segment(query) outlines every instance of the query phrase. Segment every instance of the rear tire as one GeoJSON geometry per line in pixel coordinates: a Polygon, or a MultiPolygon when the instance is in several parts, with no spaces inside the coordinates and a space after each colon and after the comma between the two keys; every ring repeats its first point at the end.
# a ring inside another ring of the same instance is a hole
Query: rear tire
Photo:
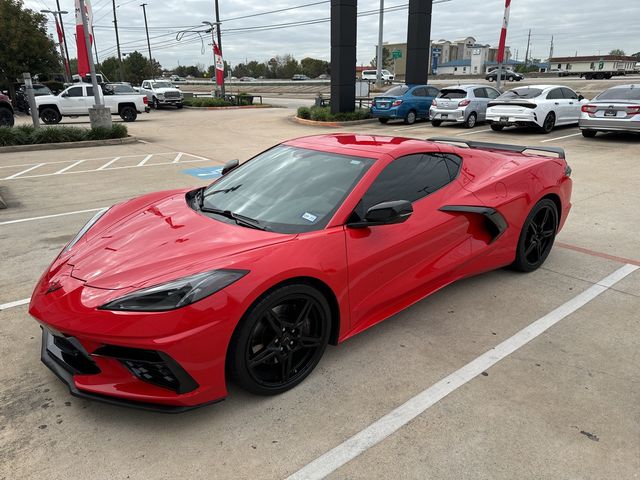
{"type": "Polygon", "coordinates": [[[177,104],[176,105],[177,109],[181,109],[183,108],[183,104],[181,103],[177,104]]]}
{"type": "Polygon", "coordinates": [[[432,120],[431,123],[433,127],[440,127],[442,123],[442,121],[440,120],[432,120]]]}
{"type": "Polygon", "coordinates": [[[491,124],[490,127],[493,131],[502,131],[504,127],[504,125],[495,124],[491,124]]]}
{"type": "Polygon", "coordinates": [[[597,132],[596,130],[581,130],[582,136],[588,138],[592,138],[596,136],[597,132]]]}
{"type": "Polygon", "coordinates": [[[382,124],[387,124],[389,120],[388,118],[378,118],[379,122],[382,124]]]}
{"type": "Polygon", "coordinates": [[[0,126],[11,127],[14,125],[14,116],[10,109],[4,107],[0,107],[0,126]]]}
{"type": "Polygon", "coordinates": [[[508,81],[514,81],[514,77],[513,76],[509,76],[508,79],[508,81]]]}
{"type": "Polygon", "coordinates": [[[548,134],[552,131],[555,126],[556,118],[554,113],[550,112],[545,118],[543,124],[540,128],[541,133],[548,134]]]}
{"type": "Polygon", "coordinates": [[[542,199],[532,208],[523,225],[517,247],[516,254],[516,258],[512,266],[515,269],[524,272],[530,272],[535,270],[543,264],[548,256],[554,243],[558,225],[558,215],[556,204],[549,199],[542,199]]]}
{"type": "Polygon", "coordinates": [[[46,107],[40,110],[40,118],[44,123],[49,125],[53,124],[57,124],[61,122],[62,117],[59,112],[55,109],[50,107],[46,107]]]}
{"type": "Polygon", "coordinates": [[[407,113],[407,114],[404,121],[406,123],[404,124],[410,125],[414,124],[417,118],[416,113],[415,111],[411,110],[407,113]]]}
{"type": "Polygon", "coordinates": [[[137,112],[133,107],[129,106],[124,106],[120,111],[120,117],[126,122],[132,122],[136,120],[137,118],[137,112]]]}
{"type": "Polygon", "coordinates": [[[477,122],[477,115],[475,112],[471,112],[463,124],[466,128],[474,128],[477,122]]]}

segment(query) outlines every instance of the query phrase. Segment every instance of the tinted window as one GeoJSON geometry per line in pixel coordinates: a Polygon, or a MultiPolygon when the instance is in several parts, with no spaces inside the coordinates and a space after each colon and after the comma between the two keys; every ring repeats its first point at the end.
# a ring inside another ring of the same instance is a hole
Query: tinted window
{"type": "Polygon", "coordinates": [[[487,94],[490,99],[494,99],[500,96],[500,92],[497,91],[492,88],[485,88],[487,94]]]}
{"type": "Polygon", "coordinates": [[[413,90],[412,95],[415,96],[423,97],[427,96],[426,91],[427,90],[423,87],[420,87],[413,90]]]}
{"type": "Polygon", "coordinates": [[[596,97],[597,100],[621,100],[640,101],[640,88],[629,88],[627,87],[623,88],[612,88],[605,91],[596,97]]]}
{"type": "Polygon", "coordinates": [[[150,87],[148,82],[143,82],[142,87],[146,89],[149,89],[150,87]]]}
{"type": "Polygon", "coordinates": [[[561,89],[564,95],[564,98],[569,99],[577,99],[578,97],[576,93],[570,89],[568,88],[563,88],[561,89]]]}
{"type": "Polygon", "coordinates": [[[460,159],[454,156],[458,162],[458,166],[447,156],[439,154],[415,154],[396,159],[383,170],[363,197],[357,213],[362,217],[367,210],[372,206],[385,201],[405,200],[413,202],[422,198],[434,192],[450,182],[457,174],[459,167],[460,159]]]}
{"type": "MultiPolygon", "coordinates": [[[[307,232],[324,228],[332,216],[362,176],[373,163],[372,159],[330,153],[281,145],[264,152],[226,175],[206,189],[204,193],[204,207],[226,210],[255,219],[272,231],[287,233],[307,232]]],[[[221,221],[226,219],[215,214],[211,217],[221,221]]]]}
{"type": "Polygon", "coordinates": [[[428,96],[435,97],[438,95],[439,91],[437,88],[433,87],[429,87],[428,86],[427,91],[428,96]]]}
{"type": "Polygon", "coordinates": [[[503,99],[528,99],[538,97],[542,92],[542,90],[537,88],[522,87],[508,91],[503,94],[498,98],[503,99]]]}
{"type": "Polygon", "coordinates": [[[92,87],[87,87],[86,92],[87,92],[86,95],[88,97],[92,97],[94,95],[93,92],[93,87],[91,86],[92,87]]]}
{"type": "Polygon", "coordinates": [[[401,86],[397,86],[393,87],[384,93],[385,96],[401,96],[408,92],[409,88],[408,86],[404,85],[399,85],[401,86]]]}
{"type": "Polygon", "coordinates": [[[82,97],[83,95],[83,91],[82,87],[73,87],[68,90],[67,93],[69,97],[82,97]]]}
{"type": "Polygon", "coordinates": [[[114,88],[115,93],[119,94],[132,93],[136,93],[136,92],[131,86],[125,85],[116,85],[114,88]]]}
{"type": "Polygon", "coordinates": [[[551,100],[554,99],[563,99],[565,98],[560,88],[558,88],[551,90],[547,95],[547,99],[551,100]]]}
{"type": "Polygon", "coordinates": [[[475,89],[474,90],[474,94],[476,98],[487,98],[487,94],[485,88],[477,88],[475,89]]]}
{"type": "Polygon", "coordinates": [[[444,89],[439,92],[438,98],[451,99],[458,99],[465,98],[467,94],[465,90],[457,89],[444,89]]]}

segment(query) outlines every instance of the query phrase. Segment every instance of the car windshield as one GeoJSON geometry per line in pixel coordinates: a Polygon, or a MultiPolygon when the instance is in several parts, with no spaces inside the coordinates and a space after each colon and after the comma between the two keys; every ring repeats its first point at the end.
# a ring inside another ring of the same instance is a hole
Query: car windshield
{"type": "Polygon", "coordinates": [[[640,88],[637,88],[613,88],[605,91],[596,97],[596,100],[612,100],[635,101],[640,101],[640,88]]]}
{"type": "Polygon", "coordinates": [[[516,99],[529,99],[537,97],[542,93],[541,89],[536,88],[522,87],[524,88],[519,88],[508,91],[501,95],[497,100],[516,99]]]}
{"type": "Polygon", "coordinates": [[[397,86],[393,87],[384,93],[385,96],[400,96],[404,95],[408,91],[410,87],[406,85],[399,85],[401,86],[397,86]]]}
{"type": "Polygon", "coordinates": [[[443,89],[438,96],[438,98],[451,99],[456,99],[465,98],[467,95],[466,91],[459,89],[443,89]]]}
{"type": "Polygon", "coordinates": [[[373,163],[372,159],[344,155],[280,145],[260,154],[223,177],[208,187],[203,193],[202,204],[204,208],[231,212],[255,220],[268,230],[283,233],[297,233],[323,229],[349,193],[373,163]]]}
{"type": "Polygon", "coordinates": [[[155,88],[174,88],[172,84],[169,82],[152,82],[152,87],[155,88]]]}

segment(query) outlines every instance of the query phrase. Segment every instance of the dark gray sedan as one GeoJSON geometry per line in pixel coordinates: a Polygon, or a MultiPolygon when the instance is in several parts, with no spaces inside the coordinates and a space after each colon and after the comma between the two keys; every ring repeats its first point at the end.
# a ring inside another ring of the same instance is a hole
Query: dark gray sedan
{"type": "Polygon", "coordinates": [[[593,137],[599,132],[629,132],[640,133],[640,83],[615,86],[601,93],[588,103],[582,106],[579,122],[579,126],[584,137],[593,137]]]}

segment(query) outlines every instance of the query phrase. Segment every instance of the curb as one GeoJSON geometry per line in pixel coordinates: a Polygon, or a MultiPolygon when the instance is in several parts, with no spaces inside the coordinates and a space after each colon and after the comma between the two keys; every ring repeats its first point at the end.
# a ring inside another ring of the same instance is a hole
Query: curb
{"type": "Polygon", "coordinates": [[[89,147],[128,144],[138,143],[138,138],[133,136],[129,136],[125,138],[98,140],[94,140],[74,142],[50,143],[42,144],[24,145],[6,146],[0,147],[0,153],[21,152],[33,151],[52,150],[89,147]]]}
{"type": "Polygon", "coordinates": [[[351,121],[333,122],[316,121],[307,119],[303,119],[296,116],[291,116],[291,121],[298,123],[302,125],[313,126],[322,126],[338,128],[350,126],[354,125],[358,125],[376,122],[377,120],[376,118],[351,121]]]}
{"type": "Polygon", "coordinates": [[[274,108],[270,105],[256,105],[236,106],[214,107],[202,107],[186,106],[182,107],[186,109],[203,110],[229,110],[246,109],[269,108],[274,108]]]}

